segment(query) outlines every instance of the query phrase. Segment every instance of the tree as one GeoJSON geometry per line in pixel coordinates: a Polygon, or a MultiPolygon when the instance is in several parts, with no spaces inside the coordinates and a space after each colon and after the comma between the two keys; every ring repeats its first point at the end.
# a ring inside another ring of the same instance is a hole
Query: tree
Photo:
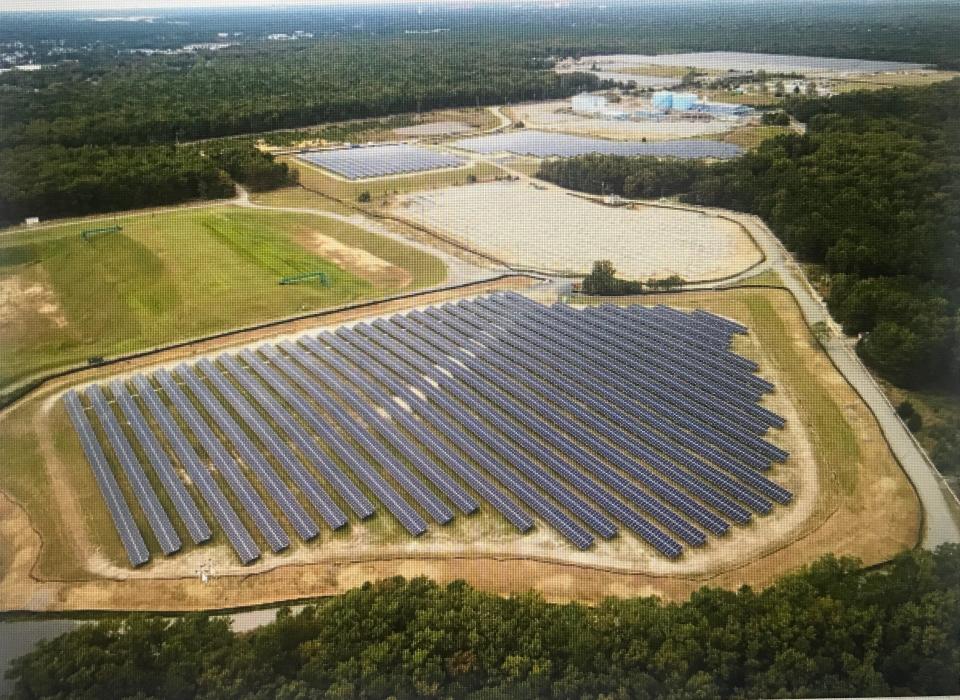
{"type": "Polygon", "coordinates": [[[173,619],[141,614],[89,624],[40,645],[11,664],[12,698],[98,697],[365,698],[463,697],[476,698],[707,698],[958,694],[960,688],[960,544],[906,552],[880,570],[863,570],[855,560],[827,556],[759,591],[702,588],[683,602],[665,603],[657,598],[608,598],[596,606],[549,604],[536,592],[504,597],[478,591],[459,580],[443,586],[424,578],[380,580],[277,616],[276,621],[247,633],[234,634],[224,619],[195,614],[173,619]]]}
{"type": "Polygon", "coordinates": [[[622,280],[616,277],[616,271],[611,261],[607,260],[595,261],[590,275],[584,278],[581,288],[584,294],[604,296],[611,296],[633,294],[639,294],[642,290],[642,284],[637,281],[622,280]]]}
{"type": "Polygon", "coordinates": [[[913,405],[910,401],[905,399],[898,404],[896,408],[897,413],[904,421],[916,413],[915,409],[913,405]]]}
{"type": "Polygon", "coordinates": [[[360,203],[367,203],[371,202],[372,197],[369,191],[365,190],[360,192],[357,196],[357,201],[360,203]]]}

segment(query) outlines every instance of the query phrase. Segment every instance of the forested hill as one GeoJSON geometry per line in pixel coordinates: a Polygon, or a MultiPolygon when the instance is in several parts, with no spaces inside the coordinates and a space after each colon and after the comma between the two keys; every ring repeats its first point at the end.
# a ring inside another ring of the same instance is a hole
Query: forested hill
{"type": "Polygon", "coordinates": [[[248,634],[233,634],[225,621],[195,614],[174,620],[139,615],[82,628],[46,643],[13,664],[14,699],[65,698],[281,698],[285,699],[358,698],[556,699],[783,697],[960,694],[960,546],[947,544],[935,552],[906,552],[884,571],[860,572],[851,561],[827,558],[761,592],[703,589],[683,604],[665,604],[655,598],[611,599],[594,608],[575,604],[551,605],[532,593],[507,599],[479,592],[460,582],[441,587],[424,579],[382,581],[327,600],[294,615],[282,610],[276,622],[248,634]]]}
{"type": "Polygon", "coordinates": [[[960,102],[960,80],[923,88],[851,93],[827,99],[795,99],[787,108],[808,126],[806,134],[774,138],[737,160],[711,164],[593,156],[544,163],[539,176],[565,186],[595,193],[606,191],[629,197],[677,196],[689,203],[724,207],[758,214],[802,261],[821,264],[826,271],[827,299],[832,313],[849,334],[864,334],[857,348],[864,359],[884,376],[905,387],[949,380],[960,381],[960,102]]]}

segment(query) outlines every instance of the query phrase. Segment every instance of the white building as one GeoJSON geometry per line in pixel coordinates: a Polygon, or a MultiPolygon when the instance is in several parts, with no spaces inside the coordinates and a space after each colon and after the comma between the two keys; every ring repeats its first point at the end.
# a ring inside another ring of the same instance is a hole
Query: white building
{"type": "Polygon", "coordinates": [[[593,95],[586,93],[582,93],[571,98],[572,111],[579,113],[586,113],[590,114],[597,113],[604,109],[607,105],[607,101],[605,97],[598,95],[593,95]]]}

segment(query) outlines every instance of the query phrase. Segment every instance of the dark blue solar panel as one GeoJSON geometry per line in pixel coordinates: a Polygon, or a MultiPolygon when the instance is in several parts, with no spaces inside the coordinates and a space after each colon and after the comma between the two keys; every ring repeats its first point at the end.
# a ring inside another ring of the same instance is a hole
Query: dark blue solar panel
{"type": "Polygon", "coordinates": [[[528,130],[517,130],[497,134],[463,139],[453,142],[454,147],[486,154],[504,151],[541,158],[556,157],[569,157],[597,153],[610,155],[667,157],[691,159],[737,157],[744,151],[738,146],[717,141],[688,139],[653,142],[629,141],[618,141],[528,130]]]}
{"type": "Polygon", "coordinates": [[[199,457],[165,405],[159,399],[154,388],[141,374],[133,378],[132,382],[139,396],[156,421],[190,479],[200,492],[243,564],[249,564],[260,557],[261,552],[217,483],[202,463],[199,457]]]}
{"type": "Polygon", "coordinates": [[[137,457],[122,431],[121,426],[110,408],[102,391],[98,386],[91,386],[85,391],[114,452],[117,457],[153,532],[163,552],[168,555],[180,550],[182,542],[163,508],[137,457]]]}
{"type": "Polygon", "coordinates": [[[421,146],[405,144],[388,144],[360,147],[324,150],[304,153],[299,156],[302,160],[334,172],[348,179],[354,180],[364,178],[406,174],[444,168],[453,168],[465,165],[467,161],[459,156],[421,146]]]}
{"type": "Polygon", "coordinates": [[[300,451],[361,519],[372,516],[375,511],[371,502],[316,443],[303,427],[273,396],[266,387],[229,355],[224,355],[218,358],[221,364],[258,403],[278,426],[289,436],[300,451]]]}
{"type": "Polygon", "coordinates": [[[246,466],[252,470],[293,527],[304,540],[311,539],[319,534],[319,527],[297,500],[286,484],[279,477],[248,436],[227,411],[225,407],[187,366],[183,365],[176,369],[177,376],[183,380],[242,458],[246,466]]]}
{"type": "Polygon", "coordinates": [[[286,533],[243,473],[241,469],[190,401],[175,380],[165,369],[160,369],[154,375],[167,396],[197,438],[213,462],[219,473],[226,481],[273,551],[281,551],[289,546],[289,540],[286,533]]]}
{"type": "Polygon", "coordinates": [[[287,474],[303,493],[332,529],[337,529],[347,524],[347,517],[288,446],[244,397],[240,392],[213,364],[209,359],[204,358],[197,363],[197,367],[201,370],[230,405],[253,431],[274,457],[282,466],[287,474]]]}
{"type": "Polygon", "coordinates": [[[199,544],[210,539],[212,532],[182,481],[178,478],[171,462],[159,441],[152,431],[121,380],[116,380],[111,383],[111,392],[119,405],[140,445],[165,489],[194,543],[199,544]]]}
{"type": "Polygon", "coordinates": [[[252,352],[246,350],[240,353],[244,361],[303,418],[304,418],[324,441],[384,504],[410,534],[419,535],[427,530],[426,522],[374,468],[329,423],[320,418],[317,411],[274,370],[252,352]]]}
{"type": "Polygon", "coordinates": [[[146,563],[150,557],[149,551],[119,486],[76,393],[69,390],[64,396],[64,403],[68,414],[80,438],[84,452],[91,467],[98,485],[131,564],[135,567],[146,563]]]}
{"type": "MultiPolygon", "coordinates": [[[[336,356],[324,355],[325,359],[369,395],[377,399],[379,404],[395,420],[465,481],[470,486],[523,533],[533,527],[533,521],[520,507],[441,440],[440,434],[466,453],[471,453],[470,440],[459,440],[463,434],[440,424],[434,424],[436,431],[429,430],[424,423],[399,406],[366,375],[377,380],[386,387],[391,387],[412,406],[418,405],[419,399],[397,382],[377,363],[369,359],[366,354],[343,339],[327,335],[323,339],[340,355],[336,356]],[[338,358],[342,357],[351,363],[352,367],[338,358]]],[[[302,341],[313,347],[319,344],[305,337],[302,341]]],[[[357,343],[358,335],[351,338],[357,343]]]]}

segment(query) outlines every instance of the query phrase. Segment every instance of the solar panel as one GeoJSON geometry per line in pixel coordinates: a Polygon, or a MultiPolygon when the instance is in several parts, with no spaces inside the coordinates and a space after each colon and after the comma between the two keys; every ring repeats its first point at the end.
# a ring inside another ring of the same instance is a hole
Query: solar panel
{"type": "Polygon", "coordinates": [[[177,476],[172,464],[121,380],[115,380],[111,385],[111,391],[156,473],[195,544],[199,544],[210,539],[212,532],[186,488],[177,476]]]}
{"type": "MultiPolygon", "coordinates": [[[[646,308],[544,306],[509,291],[394,315],[320,334],[209,359],[154,374],[162,390],[274,551],[286,547],[290,540],[257,490],[261,486],[306,541],[320,530],[298,498],[301,493],[332,529],[346,525],[347,515],[326,489],[330,487],[359,518],[370,517],[378,500],[415,537],[428,529],[424,514],[441,524],[489,504],[522,533],[534,528],[536,516],[579,549],[590,548],[597,537],[613,538],[625,527],[668,559],[681,556],[684,546],[698,546],[791,500],[792,494],[762,473],[789,454],[761,436],[783,419],[758,403],[774,385],[755,374],[756,364],[731,351],[731,337],[746,328],[706,312],[685,313],[665,306],[646,308]],[[177,380],[183,381],[200,408],[196,408],[177,380]]],[[[131,381],[160,432],[156,434],[122,380],[110,385],[123,416],[195,542],[208,540],[212,533],[172,466],[174,457],[182,465],[245,564],[261,553],[151,382],[139,375],[131,381]]],[[[143,504],[150,505],[146,476],[102,392],[94,386],[89,393],[110,445],[143,504]]],[[[119,532],[125,523],[121,506],[111,503],[110,466],[76,396],[67,403],[119,532]]],[[[130,535],[120,532],[132,562],[144,561],[130,535]]],[[[376,164],[362,163],[364,174],[376,164]]]]}
{"type": "Polygon", "coordinates": [[[76,393],[71,390],[64,395],[64,403],[68,414],[80,438],[82,447],[125,550],[131,565],[137,567],[149,561],[150,557],[149,551],[136,524],[132,513],[125,499],[76,393]]]}
{"type": "Polygon", "coordinates": [[[235,386],[226,379],[209,359],[204,358],[197,363],[197,367],[202,370],[212,384],[237,412],[281,465],[290,478],[304,494],[330,527],[335,530],[347,524],[347,517],[337,504],[332,500],[313,475],[309,473],[297,456],[244,397],[235,386]]]}
{"type": "Polygon", "coordinates": [[[290,545],[287,535],[235,461],[201,416],[174,379],[165,369],[160,369],[154,375],[167,396],[192,432],[196,436],[218,470],[268,543],[272,550],[279,552],[290,545]]]}
{"type": "Polygon", "coordinates": [[[97,386],[91,386],[85,391],[113,450],[116,455],[139,504],[163,552],[168,555],[178,551],[183,544],[162,506],[137,457],[126,438],[101,389],[97,386]]]}
{"type": "Polygon", "coordinates": [[[171,414],[158,397],[153,387],[142,374],[133,378],[132,382],[142,400],[158,424],[176,456],[190,478],[201,494],[243,564],[248,564],[258,559],[261,553],[248,531],[214,479],[207,470],[171,414]]]}
{"type": "Polygon", "coordinates": [[[247,435],[228,412],[224,406],[200,380],[188,366],[182,364],[174,372],[185,382],[193,394],[197,398],[242,459],[244,464],[253,472],[293,527],[304,540],[309,540],[319,535],[319,528],[293,494],[287,485],[279,477],[247,435]]]}
{"type": "MultiPolygon", "coordinates": [[[[401,434],[393,424],[379,413],[363,398],[356,393],[344,382],[337,379],[334,374],[303,349],[288,342],[283,342],[280,347],[325,384],[330,391],[340,396],[357,411],[363,419],[449,498],[463,512],[467,514],[474,512],[480,506],[475,500],[428,457],[401,434]]],[[[329,354],[320,348],[319,354],[329,358],[329,354]]]]}
{"type": "Polygon", "coordinates": [[[255,372],[303,418],[309,422],[311,426],[347,465],[385,505],[407,531],[414,536],[422,534],[427,528],[426,522],[368,462],[329,424],[320,418],[317,411],[276,372],[261,359],[248,350],[243,350],[240,355],[250,368],[255,372]]]}
{"type": "Polygon", "coordinates": [[[396,421],[440,459],[519,530],[524,533],[533,527],[533,521],[526,512],[474,468],[441,439],[440,434],[458,448],[469,454],[473,449],[468,440],[461,440],[462,433],[434,420],[433,425],[437,430],[429,430],[424,423],[411,413],[400,407],[370,379],[375,379],[385,386],[396,387],[397,395],[412,401],[413,406],[420,400],[401,385],[395,383],[380,366],[369,361],[366,356],[347,342],[327,335],[326,340],[343,358],[351,363],[355,370],[334,356],[328,358],[341,372],[350,376],[352,381],[369,395],[380,398],[379,403],[396,421]]]}
{"type": "Polygon", "coordinates": [[[268,414],[271,418],[294,442],[298,449],[346,502],[357,516],[364,519],[373,515],[375,511],[372,503],[317,444],[303,427],[273,396],[260,381],[244,368],[232,356],[222,355],[219,361],[268,414]]]}
{"type": "Polygon", "coordinates": [[[428,513],[439,523],[446,523],[453,519],[453,514],[449,507],[424,485],[422,481],[393,456],[375,437],[303,371],[273,348],[264,346],[260,351],[274,366],[278,368],[308,395],[335,420],[337,424],[357,442],[372,459],[372,463],[381,465],[405,491],[428,513]]]}
{"type": "Polygon", "coordinates": [[[736,157],[743,153],[743,149],[732,144],[708,140],[683,139],[654,142],[628,141],[617,141],[530,130],[516,130],[496,134],[463,139],[453,142],[453,147],[485,154],[507,151],[519,155],[526,155],[540,158],[557,157],[570,157],[594,153],[610,155],[668,157],[686,159],[699,159],[708,158],[723,159],[736,157]]]}
{"type": "MultiPolygon", "coordinates": [[[[652,435],[645,432],[645,439],[655,444],[659,450],[666,448],[672,458],[735,496],[761,512],[769,511],[769,506],[749,490],[743,488],[734,480],[719,472],[694,456],[677,450],[661,440],[651,440],[652,435]]],[[[725,463],[725,468],[735,474],[737,478],[779,502],[788,502],[792,496],[789,492],[753,471],[732,463],[725,463]]],[[[533,333],[522,328],[513,329],[527,342],[534,344],[538,343],[538,339],[533,333]]],[[[618,434],[623,431],[612,430],[608,426],[606,430],[610,435],[617,436],[618,441],[629,449],[629,442],[618,434]]],[[[648,453],[636,454],[645,461],[656,461],[656,456],[648,453]]],[[[588,374],[592,371],[585,364],[579,368],[588,374]]],[[[621,425],[633,425],[629,420],[621,418],[621,425]]],[[[575,365],[580,362],[576,357],[569,357],[575,365]]],[[[609,416],[614,413],[608,406],[605,412],[609,416]]],[[[583,420],[590,421],[591,417],[584,415],[583,420]]],[[[513,356],[514,362],[520,362],[519,358],[513,356]]],[[[683,476],[675,472],[675,479],[683,476]]],[[[597,402],[591,400],[596,407],[597,402]]]]}
{"type": "Polygon", "coordinates": [[[300,159],[328,170],[351,180],[373,177],[405,174],[439,169],[460,167],[468,163],[465,159],[449,153],[420,146],[405,144],[391,144],[308,152],[300,155],[300,159]]]}

